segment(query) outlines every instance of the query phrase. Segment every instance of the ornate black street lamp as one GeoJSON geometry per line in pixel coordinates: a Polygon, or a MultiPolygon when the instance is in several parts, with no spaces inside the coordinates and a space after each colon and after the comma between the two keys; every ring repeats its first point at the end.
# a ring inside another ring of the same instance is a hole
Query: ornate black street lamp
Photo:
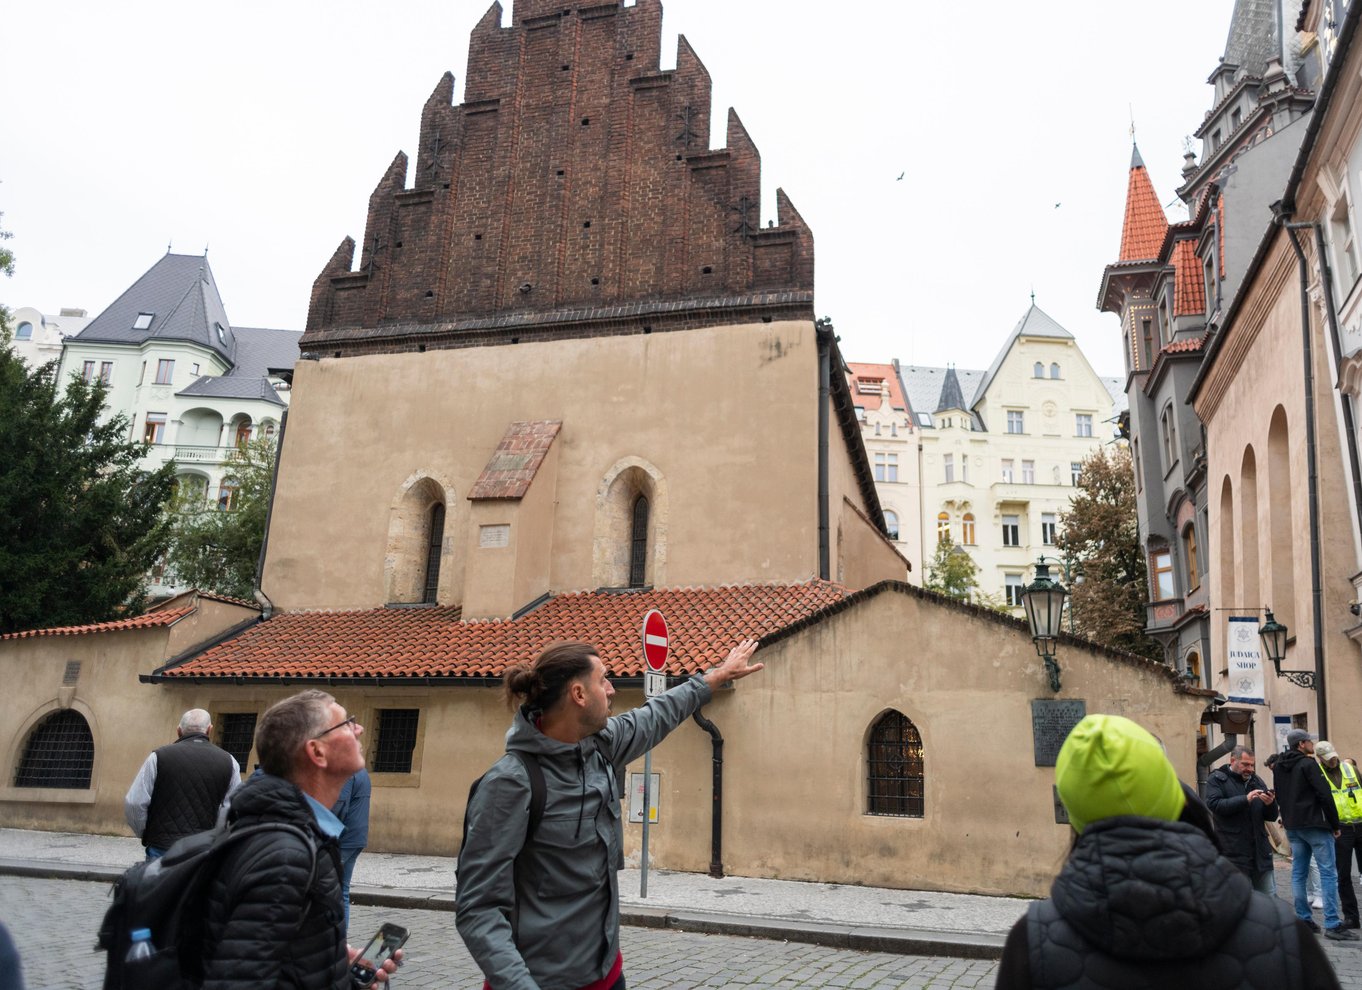
{"type": "Polygon", "coordinates": [[[1288,635],[1288,627],[1276,621],[1271,608],[1265,608],[1265,621],[1259,632],[1264,653],[1272,663],[1277,676],[1301,687],[1314,690],[1316,686],[1316,671],[1283,671],[1280,666],[1285,657],[1288,635]]]}
{"type": "Polygon", "coordinates": [[[1021,597],[1031,634],[1038,653],[1044,662],[1051,689],[1057,693],[1060,689],[1060,668],[1054,657],[1054,649],[1057,636],[1062,630],[1064,603],[1068,593],[1063,585],[1051,579],[1046,558],[1042,556],[1037,561],[1034,581],[1023,590],[1021,597]]]}

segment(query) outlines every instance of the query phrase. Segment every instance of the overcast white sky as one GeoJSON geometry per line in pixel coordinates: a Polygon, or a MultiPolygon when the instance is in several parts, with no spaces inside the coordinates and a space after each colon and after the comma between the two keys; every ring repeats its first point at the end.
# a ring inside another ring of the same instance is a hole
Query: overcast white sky
{"type": "MultiPolygon", "coordinates": [[[[985,368],[1036,292],[1036,303],[1075,334],[1099,374],[1123,374],[1116,319],[1094,309],[1101,272],[1117,253],[1130,154],[1130,114],[1159,195],[1170,204],[1179,181],[1184,141],[1212,103],[1206,78],[1223,52],[1233,0],[1146,0],[1138,5],[1072,0],[981,0],[970,5],[898,0],[822,3],[781,0],[666,0],[662,67],[674,66],[677,33],[685,34],[714,78],[714,147],[722,146],[726,107],[734,106],[763,155],[763,221],[774,217],[774,189],[783,186],[815,233],[817,311],[834,319],[847,359],[985,368]]],[[[303,329],[311,282],[345,235],[363,238],[367,198],[398,149],[416,157],[420,108],[446,69],[456,75],[456,102],[462,99],[468,34],[490,4],[481,0],[281,0],[204,4],[149,0],[11,0],[6,6],[0,132],[0,210],[19,263],[14,279],[0,283],[0,301],[53,313],[65,305],[98,313],[167,250],[197,254],[205,245],[233,324],[303,329]]]]}

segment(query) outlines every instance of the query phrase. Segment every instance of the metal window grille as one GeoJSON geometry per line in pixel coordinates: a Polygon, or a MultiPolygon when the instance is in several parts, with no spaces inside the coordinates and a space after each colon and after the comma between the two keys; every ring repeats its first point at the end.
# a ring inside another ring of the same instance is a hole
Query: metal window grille
{"type": "Polygon", "coordinates": [[[253,711],[244,713],[221,713],[217,720],[220,726],[220,746],[237,760],[238,765],[244,769],[248,766],[258,716],[253,711]]]}
{"type": "Polygon", "coordinates": [[[90,786],[94,754],[93,738],[85,718],[78,712],[68,709],[53,714],[37,726],[30,736],[15,776],[15,787],[86,789],[90,786]]]}
{"type": "Polygon", "coordinates": [[[649,511],[648,499],[641,495],[635,501],[632,514],[632,522],[629,587],[643,587],[646,579],[647,538],[649,511]]]}
{"type": "Polygon", "coordinates": [[[442,543],[445,518],[445,507],[438,503],[432,507],[430,515],[430,537],[428,545],[424,590],[422,601],[433,605],[437,600],[442,543]]]}
{"type": "Polygon", "coordinates": [[[371,770],[380,773],[410,773],[412,768],[412,754],[416,743],[419,714],[419,709],[380,709],[377,713],[377,738],[371,770]]]}
{"type": "Polygon", "coordinates": [[[880,718],[872,729],[868,745],[868,814],[921,818],[925,816],[925,785],[923,749],[920,734],[909,719],[897,711],[890,711],[880,718]]]}

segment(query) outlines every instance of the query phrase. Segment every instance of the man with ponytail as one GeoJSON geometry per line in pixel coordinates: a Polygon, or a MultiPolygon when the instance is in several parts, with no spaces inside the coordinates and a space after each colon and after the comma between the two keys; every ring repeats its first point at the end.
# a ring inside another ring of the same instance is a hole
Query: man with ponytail
{"type": "Polygon", "coordinates": [[[516,713],[507,736],[507,752],[476,785],[465,813],[465,839],[459,854],[456,917],[458,931],[487,980],[485,987],[497,990],[625,990],[620,942],[617,871],[623,868],[621,811],[623,770],[708,702],[717,688],[762,669],[763,664],[749,662],[758,644],[746,639],[733,648],[721,664],[626,713],[611,717],[613,690],[596,647],[580,642],[557,643],[546,648],[532,663],[512,666],[503,677],[507,698],[516,713]],[[542,816],[530,835],[535,772],[543,776],[542,816]]]}

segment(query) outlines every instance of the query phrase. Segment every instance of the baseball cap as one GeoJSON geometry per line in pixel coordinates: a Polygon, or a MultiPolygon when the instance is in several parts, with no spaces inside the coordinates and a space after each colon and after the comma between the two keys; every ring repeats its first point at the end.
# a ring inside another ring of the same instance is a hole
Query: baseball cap
{"type": "Polygon", "coordinates": [[[1286,739],[1286,748],[1293,749],[1302,742],[1307,741],[1316,741],[1319,737],[1302,729],[1293,729],[1288,732],[1286,739]]]}
{"type": "Polygon", "coordinates": [[[1315,750],[1315,755],[1318,760],[1325,761],[1338,758],[1339,754],[1331,742],[1322,740],[1316,743],[1315,750]]]}

